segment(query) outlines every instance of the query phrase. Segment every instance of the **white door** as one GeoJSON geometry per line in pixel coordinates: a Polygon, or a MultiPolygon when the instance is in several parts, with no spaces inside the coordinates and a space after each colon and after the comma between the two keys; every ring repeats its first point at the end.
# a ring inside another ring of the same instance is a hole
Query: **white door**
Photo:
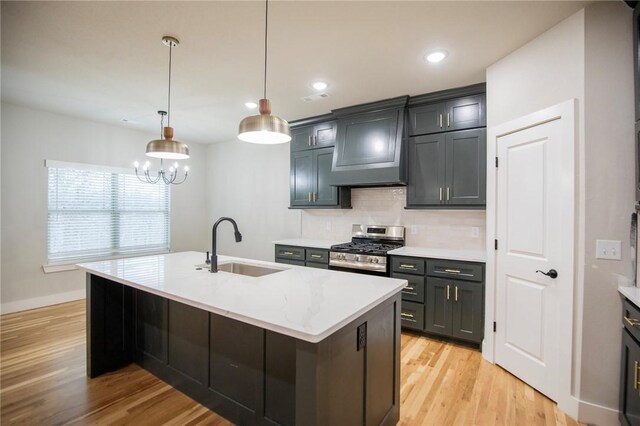
{"type": "MultiPolygon", "coordinates": [[[[563,130],[567,120],[558,117],[496,138],[496,153],[499,161],[496,173],[496,234],[498,247],[496,253],[496,305],[495,362],[553,400],[558,400],[560,381],[560,346],[563,299],[567,293],[562,287],[571,288],[573,279],[573,140],[568,140],[563,130]],[[557,277],[553,277],[553,270],[557,272],[557,277]]],[[[564,308],[571,310],[572,305],[570,301],[564,308]]]]}

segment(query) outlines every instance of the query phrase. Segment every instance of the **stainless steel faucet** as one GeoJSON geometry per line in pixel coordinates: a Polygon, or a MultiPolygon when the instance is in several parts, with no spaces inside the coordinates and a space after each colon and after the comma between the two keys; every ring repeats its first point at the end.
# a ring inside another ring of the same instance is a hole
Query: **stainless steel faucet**
{"type": "Polygon", "coordinates": [[[210,273],[217,273],[218,271],[217,257],[216,240],[217,228],[221,222],[226,221],[231,222],[234,228],[235,240],[236,242],[240,242],[242,240],[242,236],[238,229],[236,222],[232,219],[228,217],[222,217],[216,221],[212,228],[212,247],[211,254],[210,273]]]}

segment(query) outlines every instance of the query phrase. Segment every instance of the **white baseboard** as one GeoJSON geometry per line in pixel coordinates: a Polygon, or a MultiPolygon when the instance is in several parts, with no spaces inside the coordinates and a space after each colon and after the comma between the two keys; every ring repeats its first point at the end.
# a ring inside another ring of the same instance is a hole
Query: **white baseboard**
{"type": "Polygon", "coordinates": [[[54,294],[46,296],[4,303],[0,303],[0,313],[3,314],[18,312],[67,302],[86,298],[86,290],[84,289],[69,292],[54,294]]]}
{"type": "Polygon", "coordinates": [[[619,410],[580,400],[579,403],[578,421],[588,424],[600,426],[619,425],[619,410]]]}

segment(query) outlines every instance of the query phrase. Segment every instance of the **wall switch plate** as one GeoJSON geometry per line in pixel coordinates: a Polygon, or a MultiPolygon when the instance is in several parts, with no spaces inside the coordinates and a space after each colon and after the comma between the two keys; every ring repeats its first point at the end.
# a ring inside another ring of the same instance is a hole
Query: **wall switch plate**
{"type": "Polygon", "coordinates": [[[472,227],[471,230],[471,237],[474,238],[478,238],[479,236],[479,227],[472,227]]]}
{"type": "Polygon", "coordinates": [[[417,235],[418,233],[418,229],[417,225],[411,225],[410,230],[411,230],[411,234],[413,235],[417,235]]]}
{"type": "Polygon", "coordinates": [[[617,260],[621,260],[621,241],[617,240],[596,240],[596,258],[599,259],[617,260]]]}

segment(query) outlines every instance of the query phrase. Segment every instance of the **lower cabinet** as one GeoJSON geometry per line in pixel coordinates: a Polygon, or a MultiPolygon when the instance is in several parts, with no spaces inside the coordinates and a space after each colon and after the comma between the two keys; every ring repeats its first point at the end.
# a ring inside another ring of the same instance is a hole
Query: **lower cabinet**
{"type": "Polygon", "coordinates": [[[484,267],[482,263],[397,256],[392,256],[391,263],[392,267],[391,278],[407,279],[408,283],[402,293],[402,304],[401,317],[402,327],[479,344],[483,340],[484,324],[484,267]]]}
{"type": "Polygon", "coordinates": [[[633,426],[640,425],[640,309],[636,305],[625,299],[623,303],[623,315],[622,320],[623,324],[622,339],[621,364],[620,395],[619,402],[620,406],[619,413],[619,418],[622,425],[629,425],[633,426]]]}
{"type": "Polygon", "coordinates": [[[329,257],[329,250],[325,249],[311,248],[293,246],[275,245],[275,262],[279,263],[288,264],[299,266],[304,266],[322,269],[328,269],[329,257]]]}

